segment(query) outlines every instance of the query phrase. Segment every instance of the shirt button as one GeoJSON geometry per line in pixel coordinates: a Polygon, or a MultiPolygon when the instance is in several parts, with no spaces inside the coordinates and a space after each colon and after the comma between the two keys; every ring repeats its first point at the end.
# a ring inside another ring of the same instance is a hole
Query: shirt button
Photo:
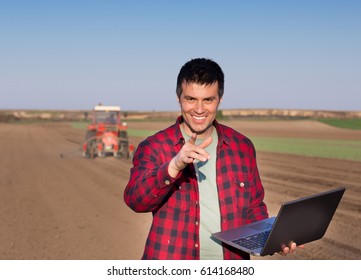
{"type": "Polygon", "coordinates": [[[198,244],[197,243],[194,245],[197,249],[198,248],[198,244]]]}
{"type": "Polygon", "coordinates": [[[166,185],[169,185],[170,183],[170,181],[168,180],[166,180],[164,181],[166,185]]]}
{"type": "Polygon", "coordinates": [[[197,226],[199,224],[197,220],[195,223],[197,226]]]}
{"type": "Polygon", "coordinates": [[[238,185],[240,185],[240,187],[244,187],[245,186],[244,182],[242,182],[238,185]]]}

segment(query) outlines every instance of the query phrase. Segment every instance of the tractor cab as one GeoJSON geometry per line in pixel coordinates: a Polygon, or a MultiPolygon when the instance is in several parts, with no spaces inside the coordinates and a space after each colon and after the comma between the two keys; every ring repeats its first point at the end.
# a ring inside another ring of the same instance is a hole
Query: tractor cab
{"type": "Polygon", "coordinates": [[[95,106],[93,113],[93,123],[96,124],[120,124],[120,107],[118,106],[95,106]]]}

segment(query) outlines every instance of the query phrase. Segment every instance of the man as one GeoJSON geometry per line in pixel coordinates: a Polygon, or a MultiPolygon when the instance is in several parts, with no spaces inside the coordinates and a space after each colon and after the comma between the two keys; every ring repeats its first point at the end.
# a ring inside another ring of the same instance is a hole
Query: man
{"type": "MultiPolygon", "coordinates": [[[[149,137],[139,145],[134,155],[130,178],[124,193],[124,199],[127,205],[137,212],[153,212],[153,220],[142,259],[248,259],[251,257],[246,253],[218,243],[211,239],[211,233],[236,227],[269,217],[264,200],[264,191],[258,171],[254,146],[248,138],[232,129],[216,122],[216,114],[224,92],[224,74],[219,65],[210,59],[198,58],[189,61],[182,67],[178,76],[176,91],[181,111],[181,115],[174,125],[149,137]]],[[[282,254],[295,251],[296,244],[292,244],[290,248],[286,247],[282,254]]]]}

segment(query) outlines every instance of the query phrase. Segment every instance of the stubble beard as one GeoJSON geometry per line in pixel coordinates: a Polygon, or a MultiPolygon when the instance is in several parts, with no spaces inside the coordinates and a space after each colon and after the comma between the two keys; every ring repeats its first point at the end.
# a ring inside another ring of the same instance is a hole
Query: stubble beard
{"type": "Polygon", "coordinates": [[[189,124],[185,118],[183,118],[184,126],[185,124],[188,128],[188,129],[193,133],[191,134],[196,133],[198,137],[198,135],[202,135],[204,133],[213,126],[213,121],[209,123],[207,127],[202,130],[196,130],[189,124]]]}

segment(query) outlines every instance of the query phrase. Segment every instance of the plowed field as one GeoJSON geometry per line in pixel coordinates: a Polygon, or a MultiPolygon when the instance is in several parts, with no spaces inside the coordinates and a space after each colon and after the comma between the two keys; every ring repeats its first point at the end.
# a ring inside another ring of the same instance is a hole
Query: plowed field
{"type": "MultiPolygon", "coordinates": [[[[90,160],[81,157],[80,148],[85,132],[66,123],[29,124],[25,125],[0,123],[0,145],[1,149],[0,166],[0,259],[6,260],[39,259],[73,259],[96,260],[120,259],[127,260],[141,257],[152,214],[140,214],[132,212],[124,203],[122,197],[124,188],[127,182],[131,165],[130,160],[121,160],[109,157],[90,160]]],[[[297,156],[264,152],[258,151],[258,162],[261,175],[266,192],[266,200],[271,215],[275,215],[281,202],[344,185],[347,190],[330,226],[323,239],[307,244],[304,249],[283,259],[361,259],[361,240],[360,236],[361,208],[361,162],[297,156]]],[[[225,123],[249,136],[270,136],[330,139],[361,139],[361,131],[355,131],[335,128],[311,121],[289,122],[244,122],[225,123]]],[[[171,123],[153,122],[155,123],[130,123],[129,126],[136,129],[162,129],[171,123]]],[[[142,139],[132,138],[136,145],[142,139]]],[[[275,254],[271,259],[283,258],[275,254]]]]}

